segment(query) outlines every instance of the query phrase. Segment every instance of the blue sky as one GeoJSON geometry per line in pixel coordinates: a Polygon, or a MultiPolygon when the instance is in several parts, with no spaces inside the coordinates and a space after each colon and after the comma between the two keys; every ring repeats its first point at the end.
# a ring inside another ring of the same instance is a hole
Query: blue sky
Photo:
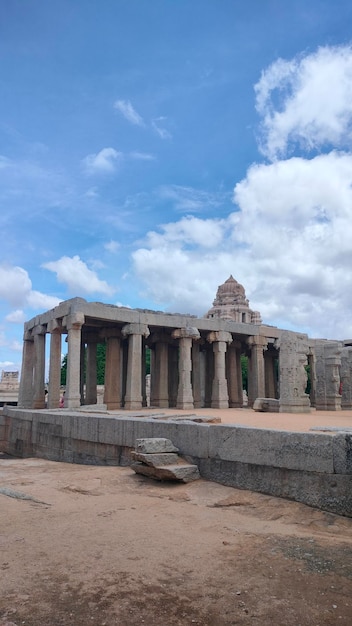
{"type": "Polygon", "coordinates": [[[202,315],[210,308],[217,286],[232,274],[245,288],[252,309],[259,310],[265,323],[331,338],[351,338],[352,272],[352,3],[345,1],[317,0],[239,0],[59,0],[14,0],[0,3],[0,213],[1,235],[0,262],[0,368],[14,369],[20,366],[24,321],[70,297],[81,296],[88,300],[202,315]]]}

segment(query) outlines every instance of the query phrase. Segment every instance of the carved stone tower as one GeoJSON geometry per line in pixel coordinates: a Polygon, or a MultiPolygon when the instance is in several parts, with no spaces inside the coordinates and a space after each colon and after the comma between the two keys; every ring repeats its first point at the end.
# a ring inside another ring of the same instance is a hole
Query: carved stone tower
{"type": "Polygon", "coordinates": [[[259,312],[253,311],[249,308],[249,303],[245,293],[244,287],[239,283],[231,275],[223,284],[218,287],[216,297],[211,308],[204,317],[209,318],[231,320],[238,322],[252,324],[261,324],[262,320],[259,312]]]}

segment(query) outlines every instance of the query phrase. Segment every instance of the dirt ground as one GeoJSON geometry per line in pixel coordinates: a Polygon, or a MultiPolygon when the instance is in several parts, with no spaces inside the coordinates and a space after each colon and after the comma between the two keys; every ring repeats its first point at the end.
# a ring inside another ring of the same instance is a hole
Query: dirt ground
{"type": "Polygon", "coordinates": [[[0,626],[88,626],[226,626],[230,625],[299,626],[352,625],[352,520],[316,510],[301,504],[200,480],[186,485],[159,483],[135,474],[130,468],[68,465],[39,459],[14,459],[0,454],[0,626]]]}

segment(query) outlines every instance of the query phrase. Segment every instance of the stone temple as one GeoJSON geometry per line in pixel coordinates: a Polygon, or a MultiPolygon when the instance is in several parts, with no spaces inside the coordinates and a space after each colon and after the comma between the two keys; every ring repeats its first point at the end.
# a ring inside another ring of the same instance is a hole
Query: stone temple
{"type": "Polygon", "coordinates": [[[206,407],[225,408],[243,407],[243,388],[241,358],[246,358],[248,365],[248,403],[251,408],[257,401],[272,400],[281,412],[309,412],[311,407],[321,410],[352,409],[352,342],[311,339],[305,334],[284,330],[264,324],[259,313],[250,309],[243,286],[231,276],[218,289],[212,307],[202,319],[191,315],[171,314],[139,309],[132,309],[73,298],[25,323],[22,366],[18,406],[27,409],[58,408],[60,401],[60,373],[63,336],[67,343],[68,356],[65,407],[70,409],[97,404],[96,360],[98,343],[106,344],[106,359],[104,389],[104,402],[108,410],[122,409],[139,410],[146,406],[146,350],[150,350],[150,370],[151,376],[150,407],[190,409],[206,407]],[[46,352],[50,361],[47,401],[45,395],[45,368],[46,352]],[[310,369],[310,391],[307,391],[307,365],[310,369]]]}

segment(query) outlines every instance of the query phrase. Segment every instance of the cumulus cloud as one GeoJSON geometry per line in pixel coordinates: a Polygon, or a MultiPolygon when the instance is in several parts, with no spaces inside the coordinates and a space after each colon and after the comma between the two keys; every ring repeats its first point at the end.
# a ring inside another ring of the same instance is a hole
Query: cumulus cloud
{"type": "Polygon", "coordinates": [[[0,298],[4,299],[14,306],[20,306],[25,303],[32,288],[32,283],[26,270],[17,266],[12,266],[2,265],[0,268],[0,298]]]}
{"type": "Polygon", "coordinates": [[[95,173],[112,173],[115,171],[117,163],[122,159],[122,153],[117,151],[113,147],[103,148],[99,153],[87,155],[83,160],[83,163],[88,173],[94,174],[95,173]]]}
{"type": "Polygon", "coordinates": [[[144,123],[143,119],[135,109],[129,100],[117,100],[114,104],[114,108],[120,112],[124,116],[126,120],[130,122],[131,124],[143,127],[144,123]]]}
{"type": "Polygon", "coordinates": [[[77,255],[73,257],[68,257],[64,256],[56,261],[48,262],[41,266],[55,273],[59,282],[65,284],[71,293],[82,295],[97,293],[101,293],[110,297],[115,291],[107,282],[99,279],[95,271],[92,271],[77,255]]]}
{"type": "Polygon", "coordinates": [[[17,309],[5,316],[5,321],[12,323],[18,323],[22,324],[26,321],[26,317],[24,311],[20,309],[17,309]]]}
{"type": "Polygon", "coordinates": [[[287,61],[280,58],[263,72],[259,82],[255,85],[257,110],[262,117],[262,152],[271,160],[285,156],[295,145],[306,150],[319,149],[326,147],[342,148],[351,147],[352,137],[352,45],[336,47],[321,47],[314,53],[287,61]]]}

